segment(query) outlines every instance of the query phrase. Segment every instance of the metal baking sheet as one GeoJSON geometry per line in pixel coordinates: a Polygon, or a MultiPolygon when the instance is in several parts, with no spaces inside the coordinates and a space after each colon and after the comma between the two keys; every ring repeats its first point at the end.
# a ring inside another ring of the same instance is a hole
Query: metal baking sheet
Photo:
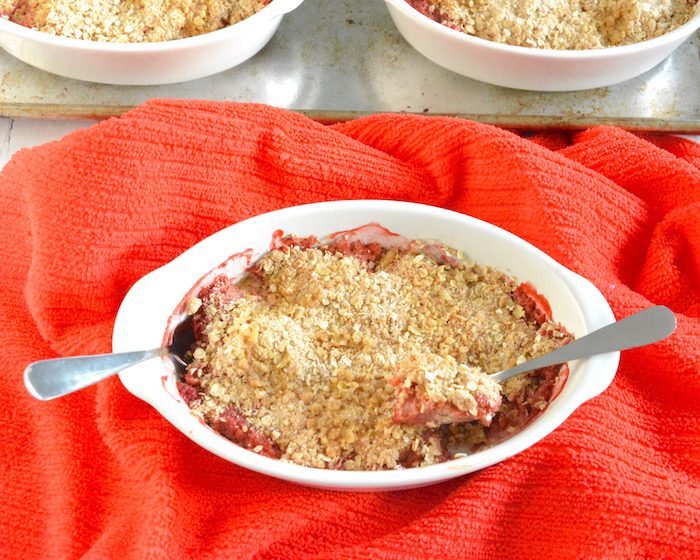
{"type": "Polygon", "coordinates": [[[7,116],[62,117],[110,117],[153,97],[198,98],[258,102],[301,111],[321,120],[334,121],[374,112],[405,112],[458,115],[500,125],[526,128],[555,127],[573,128],[608,123],[644,130],[665,130],[698,134],[700,130],[700,38],[696,35],[659,66],[636,79],[620,85],[581,92],[557,93],[526,92],[488,85],[457,75],[434,64],[412,49],[397,32],[382,0],[306,0],[300,8],[285,17],[279,30],[267,47],[247,63],[215,76],[181,84],[150,87],[109,86],[66,79],[31,68],[0,50],[0,114],[7,116]]]}

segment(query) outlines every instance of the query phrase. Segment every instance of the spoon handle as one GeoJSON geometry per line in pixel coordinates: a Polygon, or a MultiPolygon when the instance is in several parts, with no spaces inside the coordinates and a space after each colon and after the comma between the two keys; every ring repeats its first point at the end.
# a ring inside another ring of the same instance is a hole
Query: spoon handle
{"type": "Polygon", "coordinates": [[[48,400],[65,395],[86,387],[111,376],[120,371],[144,361],[161,355],[164,351],[160,348],[151,350],[120,353],[50,359],[34,362],[27,367],[24,372],[24,380],[26,388],[36,398],[42,400],[48,400]]]}
{"type": "Polygon", "coordinates": [[[569,361],[600,354],[634,348],[659,341],[670,335],[676,329],[676,320],[672,311],[664,306],[654,306],[639,312],[594,331],[558,349],[514,367],[495,374],[491,376],[494,380],[502,381],[519,374],[541,368],[564,363],[569,361]]]}

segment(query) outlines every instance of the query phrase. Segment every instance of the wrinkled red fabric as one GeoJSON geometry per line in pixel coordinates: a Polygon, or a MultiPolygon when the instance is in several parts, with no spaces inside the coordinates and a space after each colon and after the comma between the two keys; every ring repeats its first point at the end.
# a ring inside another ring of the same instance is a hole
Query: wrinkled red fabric
{"type": "Polygon", "coordinates": [[[1,217],[0,336],[4,367],[1,416],[4,433],[0,453],[3,476],[0,552],[3,558],[455,558],[699,558],[700,551],[700,145],[670,137],[640,137],[615,128],[597,128],[573,135],[549,134],[525,138],[491,126],[448,118],[380,114],[328,128],[297,114],[262,106],[165,100],[153,102],[55,142],[17,154],[0,174],[1,217]],[[247,217],[292,204],[350,198],[400,199],[442,206],[487,220],[521,236],[598,285],[620,318],[655,303],[668,305],[678,314],[678,332],[659,344],[624,353],[617,378],[607,392],[583,406],[558,430],[525,452],[486,470],[427,488],[391,493],[348,494],[308,489],[244,470],[199,448],[113,379],[51,403],[32,400],[22,385],[22,370],[31,360],[109,350],[114,316],[126,291],[139,278],[213,232],[247,217]]]}

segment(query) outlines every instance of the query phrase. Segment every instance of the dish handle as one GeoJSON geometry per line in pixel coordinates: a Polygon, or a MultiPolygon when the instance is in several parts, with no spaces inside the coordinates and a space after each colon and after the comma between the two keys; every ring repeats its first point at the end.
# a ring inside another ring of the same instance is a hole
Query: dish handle
{"type": "MultiPolygon", "coordinates": [[[[567,269],[564,278],[567,285],[578,301],[586,303],[580,307],[588,332],[599,329],[616,321],[616,318],[608,302],[598,288],[587,279],[567,269]]],[[[585,389],[582,393],[582,403],[599,395],[612,383],[619,365],[620,352],[613,352],[588,358],[592,364],[595,363],[595,375],[586,380],[585,389]]]]}

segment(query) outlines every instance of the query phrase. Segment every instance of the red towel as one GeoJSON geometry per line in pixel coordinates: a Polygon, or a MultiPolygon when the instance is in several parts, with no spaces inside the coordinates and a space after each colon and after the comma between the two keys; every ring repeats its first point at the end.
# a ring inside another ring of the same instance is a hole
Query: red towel
{"type": "Polygon", "coordinates": [[[160,100],[15,157],[0,175],[1,216],[0,337],[5,372],[0,411],[4,433],[0,453],[3,477],[0,549],[4,558],[417,558],[700,558],[700,146],[677,138],[639,137],[615,128],[598,128],[574,135],[544,135],[526,139],[493,127],[455,119],[382,114],[328,128],[291,112],[261,106],[160,100]],[[672,306],[679,319],[678,333],[661,343],[624,354],[617,378],[606,393],[581,407],[561,428],[527,451],[490,469],[427,488],[393,493],[347,494],[309,489],[243,470],[200,449],[113,379],[58,401],[37,402],[26,393],[20,375],[29,361],[56,356],[109,351],[113,319],[124,294],[137,279],[211,233],[244,218],[291,204],[342,198],[402,199],[443,206],[485,219],[520,235],[598,285],[620,318],[654,303],[672,306]]]}

